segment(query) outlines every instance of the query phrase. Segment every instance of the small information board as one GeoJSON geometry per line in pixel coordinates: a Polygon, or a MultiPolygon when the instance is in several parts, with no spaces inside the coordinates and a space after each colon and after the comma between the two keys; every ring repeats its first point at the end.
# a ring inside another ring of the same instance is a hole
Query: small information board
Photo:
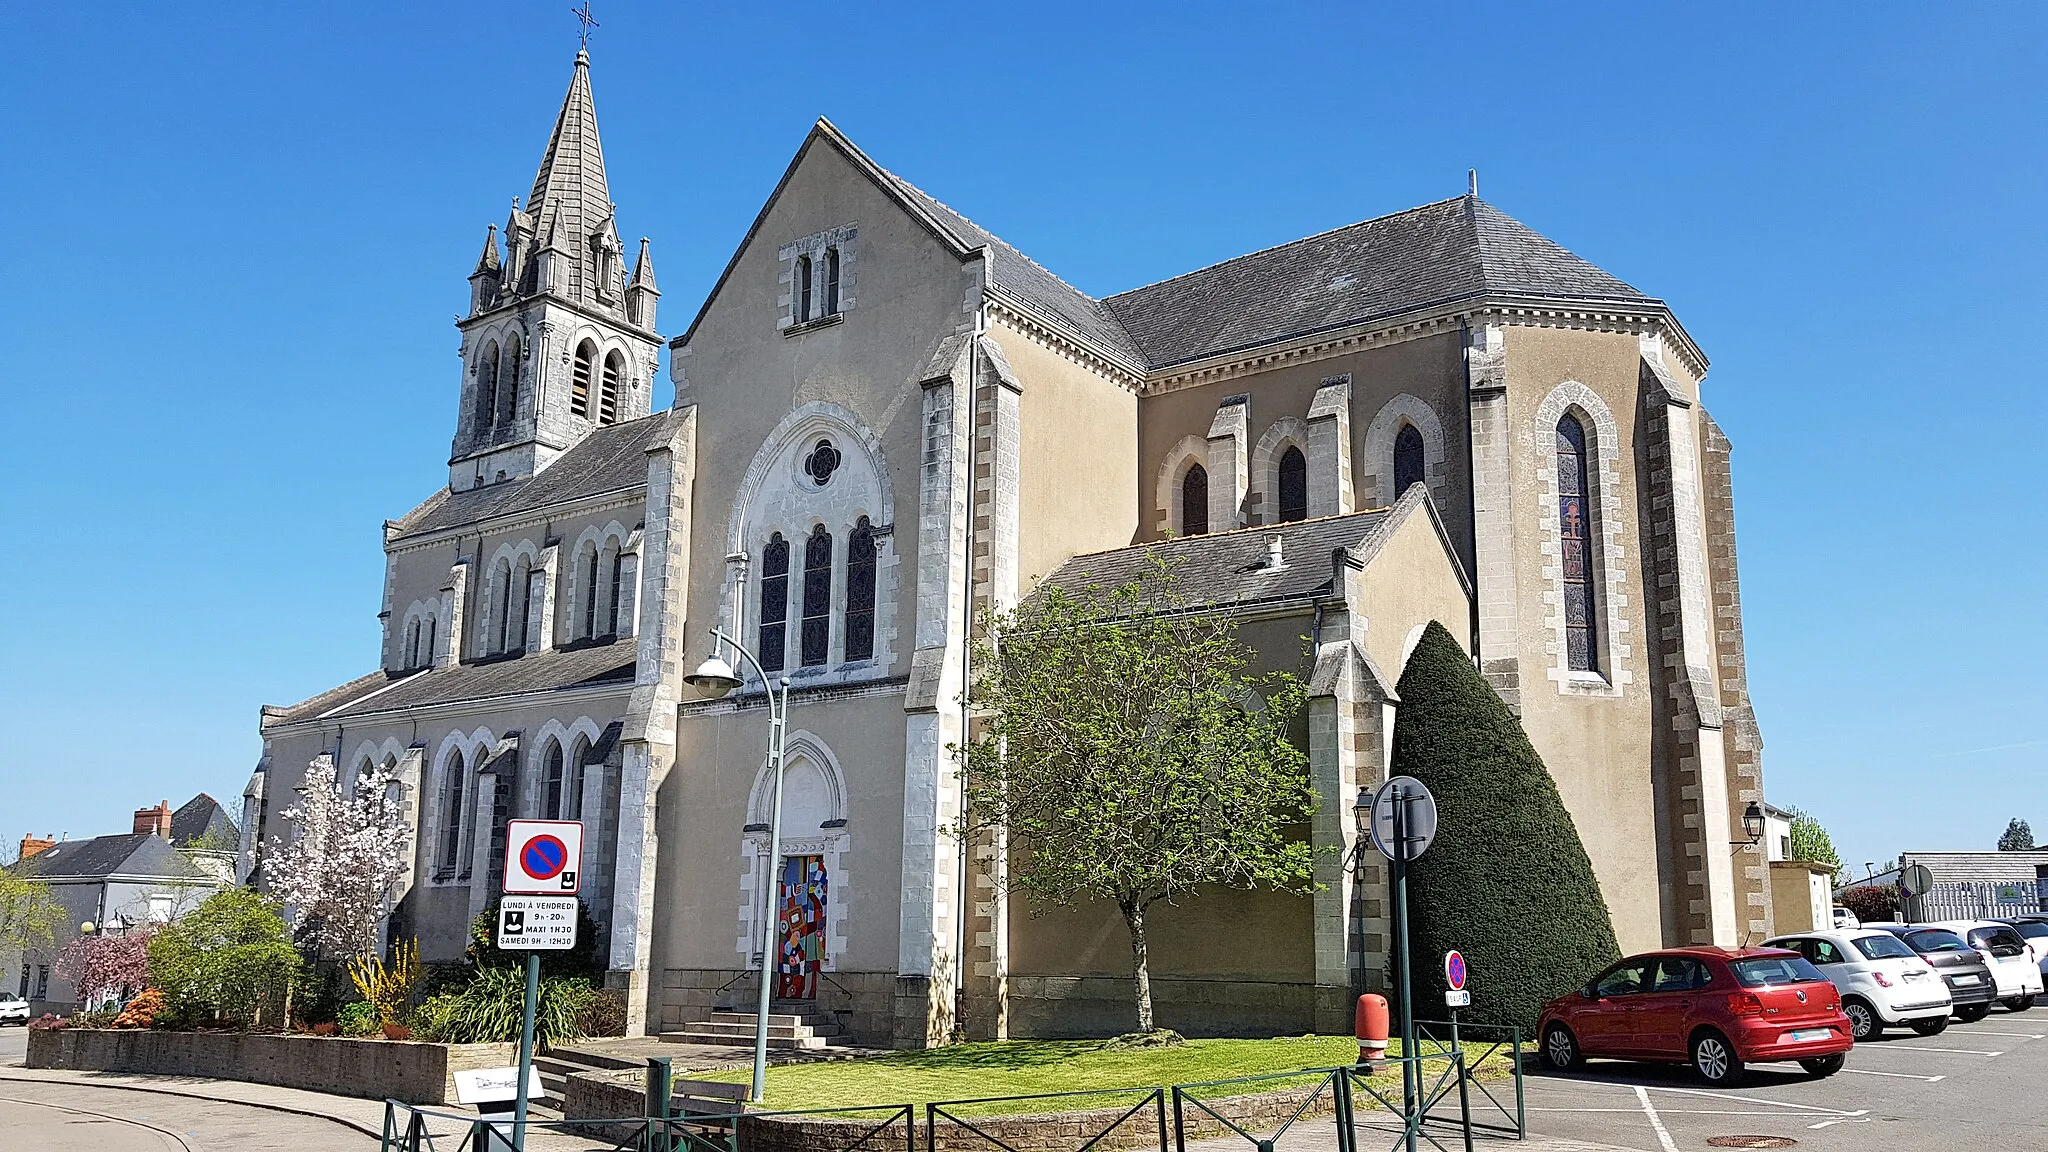
{"type": "Polygon", "coordinates": [[[584,825],[579,821],[532,820],[512,820],[507,823],[507,851],[502,891],[507,894],[574,895],[579,891],[580,862],[584,825]]]}
{"type": "Polygon", "coordinates": [[[1452,1008],[1468,1007],[1471,1003],[1471,992],[1462,989],[1446,990],[1445,999],[1447,1007],[1452,1008]]]}
{"type": "MultiPolygon", "coordinates": [[[[469,1105],[509,1104],[516,1101],[519,1071],[516,1067],[472,1070],[459,1070],[453,1073],[459,1103],[469,1105]]],[[[543,1097],[545,1093],[539,1069],[529,1067],[529,1097],[535,1099],[543,1097]]]]}
{"type": "Polygon", "coordinates": [[[574,896],[508,896],[502,898],[499,905],[497,937],[498,947],[505,950],[569,950],[575,946],[577,938],[578,902],[574,896]]]}

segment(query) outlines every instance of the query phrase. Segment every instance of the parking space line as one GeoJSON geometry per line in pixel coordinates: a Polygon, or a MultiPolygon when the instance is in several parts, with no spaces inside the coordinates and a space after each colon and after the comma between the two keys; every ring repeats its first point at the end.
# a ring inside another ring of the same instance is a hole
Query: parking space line
{"type": "Polygon", "coordinates": [[[1736,1103],[1772,1105],[1776,1107],[1799,1109],[1820,1114],[1846,1117],[1861,1116],[1868,1114],[1868,1109],[1848,1111],[1804,1103],[1788,1102],[1702,1090],[1657,1086],[1649,1090],[1699,1096],[1736,1103]]]}
{"type": "Polygon", "coordinates": [[[1844,1067],[1840,1071],[1849,1073],[1884,1077],[1913,1079],[1933,1083],[1946,1079],[1946,1075],[1939,1075],[1927,1076],[1851,1068],[1844,1067]]]}
{"type": "Polygon", "coordinates": [[[1647,1116],[1659,1140],[1664,1152],[1678,1152],[1677,1146],[1652,1104],[1648,1092],[1644,1087],[1639,1086],[1635,1089],[1643,1111],[1647,1116]]]}
{"type": "Polygon", "coordinates": [[[1868,1046],[1861,1050],[1870,1051],[1901,1051],[1943,1053],[1979,1056],[1989,1058],[2003,1055],[2004,1051],[1972,1050],[1943,1047],[1928,1047],[1888,1043],[1868,1046]]]}
{"type": "Polygon", "coordinates": [[[1959,1031],[1958,1035],[1973,1036],[1994,1036],[2009,1037],[2033,1040],[2048,1038],[2048,1034],[2032,1034],[1982,1030],[1971,1028],[1967,1032],[1959,1031]]]}

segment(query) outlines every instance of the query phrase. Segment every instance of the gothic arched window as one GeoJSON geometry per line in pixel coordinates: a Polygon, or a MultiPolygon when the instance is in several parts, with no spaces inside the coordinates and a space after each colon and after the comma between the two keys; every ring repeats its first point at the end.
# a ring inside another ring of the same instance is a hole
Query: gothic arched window
{"type": "Polygon", "coordinates": [[[512,568],[509,562],[501,562],[494,568],[493,577],[496,612],[491,635],[486,640],[490,652],[503,653],[509,648],[512,610],[513,582],[512,568]]]}
{"type": "Polygon", "coordinates": [[[833,539],[823,524],[815,526],[806,542],[803,582],[803,611],[801,623],[801,665],[805,667],[821,666],[828,661],[831,615],[831,579],[833,539]]]}
{"type": "Polygon", "coordinates": [[[845,658],[850,661],[873,658],[874,652],[877,553],[875,537],[869,517],[859,516],[849,537],[847,562],[846,595],[845,658]]]}
{"type": "Polygon", "coordinates": [[[578,575],[581,585],[580,619],[579,638],[590,638],[596,636],[599,566],[599,554],[595,544],[585,546],[578,558],[578,575]]]}
{"type": "Polygon", "coordinates": [[[508,424],[517,418],[520,374],[520,345],[517,336],[511,336],[505,342],[499,374],[497,412],[497,423],[508,424]]]}
{"type": "Polygon", "coordinates": [[[588,416],[590,408],[590,392],[597,351],[594,343],[585,340],[576,350],[572,367],[570,402],[570,415],[588,416]]]}
{"type": "Polygon", "coordinates": [[[794,308],[794,319],[800,323],[807,321],[811,318],[813,287],[813,269],[811,257],[807,254],[797,257],[794,308]]]}
{"type": "Polygon", "coordinates": [[[614,423],[618,417],[618,407],[621,378],[623,374],[623,359],[616,351],[607,355],[603,361],[598,402],[598,424],[603,425],[614,423]]]}
{"type": "Polygon", "coordinates": [[[1599,672],[1592,568],[1590,511],[1588,499],[1588,455],[1586,435],[1581,422],[1569,412],[1560,419],[1556,431],[1557,474],[1568,670],[1599,672]]]}
{"type": "Polygon", "coordinates": [[[404,643],[404,667],[409,669],[418,667],[420,663],[418,656],[421,622],[416,618],[406,624],[404,643]]]}
{"type": "Polygon", "coordinates": [[[457,749],[444,766],[441,834],[442,838],[441,865],[444,870],[452,870],[458,865],[461,840],[465,774],[464,755],[457,749]]]}
{"type": "Polygon", "coordinates": [[[1199,462],[1190,465],[1182,480],[1180,495],[1182,536],[1202,535],[1208,531],[1208,479],[1206,470],[1199,462]]]}
{"type": "Polygon", "coordinates": [[[616,636],[621,632],[621,621],[619,617],[624,578],[624,553],[614,552],[610,561],[608,599],[609,635],[616,636]]]}
{"type": "Polygon", "coordinates": [[[550,740],[545,751],[542,780],[543,788],[541,802],[540,819],[555,820],[564,818],[564,803],[566,783],[565,766],[563,750],[558,741],[550,740]]]}
{"type": "Polygon", "coordinates": [[[1397,499],[1412,485],[1425,479],[1425,449],[1421,434],[1413,425],[1404,423],[1395,437],[1393,456],[1394,488],[1393,496],[1397,499]]]}
{"type": "Polygon", "coordinates": [[[495,341],[488,343],[478,359],[476,375],[476,426],[479,434],[487,433],[490,429],[498,408],[498,386],[500,367],[500,354],[498,345],[495,341]]]}
{"type": "Polygon", "coordinates": [[[786,628],[789,594],[790,545],[779,532],[772,535],[763,552],[758,637],[759,658],[765,672],[778,672],[786,666],[786,628]]]}
{"type": "Polygon", "coordinates": [[[836,315],[840,309],[840,271],[841,259],[839,249],[835,246],[826,248],[825,256],[824,315],[836,315]]]}
{"type": "Polygon", "coordinates": [[[565,778],[563,808],[563,819],[582,819],[581,791],[584,778],[587,772],[591,749],[590,741],[585,737],[579,735],[573,744],[565,769],[565,778]]]}
{"type": "Polygon", "coordinates": [[[1290,445],[1279,459],[1277,470],[1278,518],[1280,522],[1292,522],[1307,519],[1307,468],[1305,456],[1298,446],[1290,445]]]}

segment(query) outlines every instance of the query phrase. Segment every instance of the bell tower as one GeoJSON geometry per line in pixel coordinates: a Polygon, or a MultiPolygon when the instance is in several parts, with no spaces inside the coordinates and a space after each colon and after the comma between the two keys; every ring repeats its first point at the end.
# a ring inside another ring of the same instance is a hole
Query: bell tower
{"type": "Polygon", "coordinates": [[[515,200],[502,232],[491,225],[470,282],[470,312],[456,324],[461,333],[462,383],[450,461],[450,489],[457,491],[536,474],[585,436],[609,425],[647,416],[662,341],[654,329],[658,295],[646,238],[641,238],[630,278],[609,194],[591,90],[588,51],[578,51],[569,87],[525,206],[515,200]]]}

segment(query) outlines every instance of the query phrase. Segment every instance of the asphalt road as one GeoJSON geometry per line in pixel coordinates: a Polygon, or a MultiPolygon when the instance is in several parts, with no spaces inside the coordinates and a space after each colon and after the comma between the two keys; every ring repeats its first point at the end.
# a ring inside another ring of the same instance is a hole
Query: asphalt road
{"type": "Polygon", "coordinates": [[[2018,1014],[1999,1010],[1976,1024],[1955,1023],[1935,1038],[1898,1030],[1854,1047],[1842,1071],[1825,1080],[1810,1079],[1795,1065],[1755,1065],[1742,1088],[1709,1091],[1684,1067],[1595,1060],[1572,1076],[1533,1075],[1526,1082],[1530,1129],[1535,1133],[1606,1143],[1643,1152],[1705,1152],[1711,1137],[1742,1135],[1790,1136],[1802,1150],[1858,1150],[1921,1148],[2048,1148],[2048,1112],[2038,1096],[2048,1077],[2048,1007],[2018,1014]]]}
{"type": "Polygon", "coordinates": [[[377,1139],[331,1121],[222,1102],[131,1091],[113,1087],[17,1082],[0,1082],[0,1150],[7,1152],[305,1152],[310,1149],[339,1152],[368,1152],[377,1148],[377,1139]]]}

